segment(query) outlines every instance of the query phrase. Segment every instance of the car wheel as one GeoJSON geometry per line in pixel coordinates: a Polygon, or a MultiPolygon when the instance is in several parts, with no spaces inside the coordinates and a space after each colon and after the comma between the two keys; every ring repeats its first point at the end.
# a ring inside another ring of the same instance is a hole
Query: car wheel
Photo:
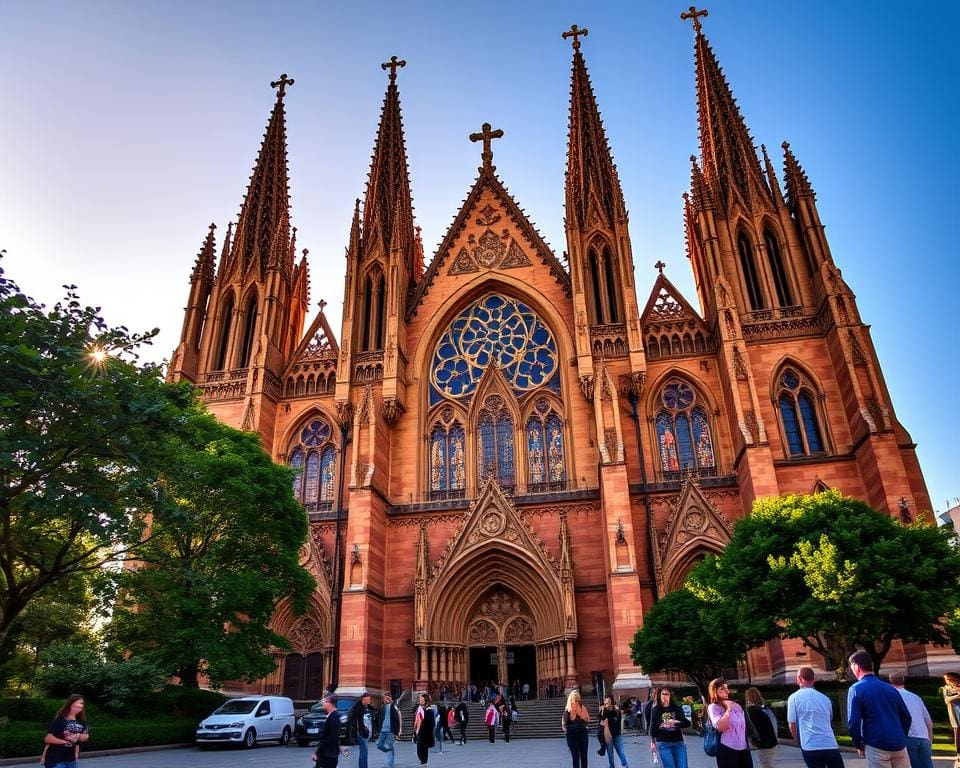
{"type": "Polygon", "coordinates": [[[251,728],[246,731],[243,740],[243,747],[248,749],[256,746],[256,734],[255,729],[251,728]]]}
{"type": "Polygon", "coordinates": [[[303,739],[299,738],[295,741],[299,747],[308,747],[310,743],[311,742],[307,739],[303,739]]]}
{"type": "Polygon", "coordinates": [[[290,742],[291,737],[291,733],[289,727],[284,727],[281,736],[279,740],[280,745],[285,746],[290,742]]]}

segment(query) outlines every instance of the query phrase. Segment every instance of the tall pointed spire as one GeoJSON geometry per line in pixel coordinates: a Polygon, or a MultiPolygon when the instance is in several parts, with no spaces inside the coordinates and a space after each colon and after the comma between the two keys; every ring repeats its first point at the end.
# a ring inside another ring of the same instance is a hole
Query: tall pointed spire
{"type": "Polygon", "coordinates": [[[277,98],[267,126],[241,209],[233,245],[231,260],[243,275],[251,268],[256,268],[261,278],[270,266],[281,268],[289,276],[291,269],[289,243],[289,192],[286,147],[285,114],[283,98],[287,87],[295,82],[284,74],[270,85],[278,89],[277,98]]]}
{"type": "Polygon", "coordinates": [[[214,279],[215,249],[215,231],[216,227],[215,223],[210,223],[208,233],[198,254],[191,276],[191,281],[205,280],[212,284],[214,279]]]}
{"type": "Polygon", "coordinates": [[[363,211],[363,233],[364,257],[377,252],[386,254],[391,245],[399,247],[409,273],[414,274],[414,253],[413,210],[398,89],[396,84],[397,70],[407,64],[393,55],[390,61],[381,65],[384,70],[390,69],[389,81],[384,100],[368,181],[363,211]]]}
{"type": "Polygon", "coordinates": [[[789,143],[785,141],[782,145],[785,161],[784,165],[785,171],[785,178],[788,197],[791,206],[795,207],[801,197],[810,197],[815,199],[815,195],[806,173],[792,152],[789,143]]]}
{"type": "Polygon", "coordinates": [[[681,14],[681,19],[693,19],[695,31],[695,57],[701,154],[704,173],[719,196],[725,209],[729,211],[732,201],[737,197],[748,210],[758,206],[772,206],[772,198],[748,129],[721,68],[703,32],[699,19],[707,13],[691,7],[690,12],[681,14]]]}
{"type": "Polygon", "coordinates": [[[591,216],[600,215],[609,226],[619,218],[624,217],[626,211],[620,184],[584,59],[581,53],[579,36],[587,36],[588,30],[573,25],[569,31],[563,33],[564,38],[573,37],[573,53],[569,124],[568,159],[566,178],[566,214],[571,226],[585,226],[591,216]]]}

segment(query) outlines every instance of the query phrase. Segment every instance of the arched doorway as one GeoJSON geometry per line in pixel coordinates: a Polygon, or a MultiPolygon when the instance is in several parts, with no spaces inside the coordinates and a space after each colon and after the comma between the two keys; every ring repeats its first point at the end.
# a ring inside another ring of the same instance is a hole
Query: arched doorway
{"type": "Polygon", "coordinates": [[[425,688],[461,689],[468,685],[528,683],[532,694],[549,686],[559,691],[578,684],[574,652],[577,631],[566,515],[559,516],[560,558],[554,558],[525,524],[493,478],[488,480],[435,567],[429,568],[426,528],[421,526],[416,586],[416,646],[418,653],[417,683],[425,688]]]}

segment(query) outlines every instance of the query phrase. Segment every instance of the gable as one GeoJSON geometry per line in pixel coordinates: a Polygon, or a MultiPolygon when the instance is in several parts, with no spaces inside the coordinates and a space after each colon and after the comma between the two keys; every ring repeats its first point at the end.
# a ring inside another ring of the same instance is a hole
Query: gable
{"type": "Polygon", "coordinates": [[[655,283],[641,316],[641,325],[648,357],[652,359],[687,354],[700,354],[713,351],[714,343],[704,321],[672,283],[661,273],[655,283]]]}
{"type": "Polygon", "coordinates": [[[566,270],[491,170],[484,168],[438,249],[430,265],[409,301],[407,311],[408,319],[415,315],[425,296],[432,291],[442,290],[446,294],[453,293],[463,281],[475,279],[478,274],[509,274],[522,281],[555,280],[570,296],[570,279],[566,270]]]}

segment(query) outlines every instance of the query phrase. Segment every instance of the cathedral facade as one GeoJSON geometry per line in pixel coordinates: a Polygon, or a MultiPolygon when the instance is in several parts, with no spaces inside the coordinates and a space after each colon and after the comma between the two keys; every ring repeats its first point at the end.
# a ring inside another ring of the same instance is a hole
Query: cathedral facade
{"type": "MultiPolygon", "coordinates": [[[[492,157],[499,132],[486,125],[475,135],[483,164],[456,217],[428,264],[414,220],[399,98],[397,57],[385,64],[387,84],[365,197],[356,204],[347,250],[342,326],[336,334],[323,312],[309,315],[307,255],[298,255],[289,220],[284,104],[287,76],[276,82],[277,96],[238,220],[217,250],[212,224],[193,270],[182,333],[169,378],[192,382],[219,419],[258,434],[275,460],[295,469],[295,492],[310,517],[310,534],[303,558],[318,584],[306,616],[279,604],[273,628],[290,642],[273,675],[247,687],[303,698],[315,697],[332,680],[342,689],[437,688],[517,680],[542,693],[603,680],[620,691],[649,685],[649,678],[631,663],[629,642],[657,597],[677,588],[700,558],[723,550],[732,526],[758,497],[834,487],[897,516],[932,508],[911,439],[897,420],[870,335],[830,250],[810,180],[785,142],[783,185],[765,148],[760,155],[693,10],[700,141],[683,213],[697,297],[683,297],[661,269],[653,285],[636,285],[626,205],[581,50],[581,29],[564,33],[573,45],[566,186],[566,260],[552,253],[497,175],[492,157]]],[[[740,673],[755,680],[787,680],[798,664],[815,663],[795,644],[774,642],[750,655],[740,673]]],[[[905,666],[922,672],[935,663],[930,648],[905,648],[905,666]]]]}

